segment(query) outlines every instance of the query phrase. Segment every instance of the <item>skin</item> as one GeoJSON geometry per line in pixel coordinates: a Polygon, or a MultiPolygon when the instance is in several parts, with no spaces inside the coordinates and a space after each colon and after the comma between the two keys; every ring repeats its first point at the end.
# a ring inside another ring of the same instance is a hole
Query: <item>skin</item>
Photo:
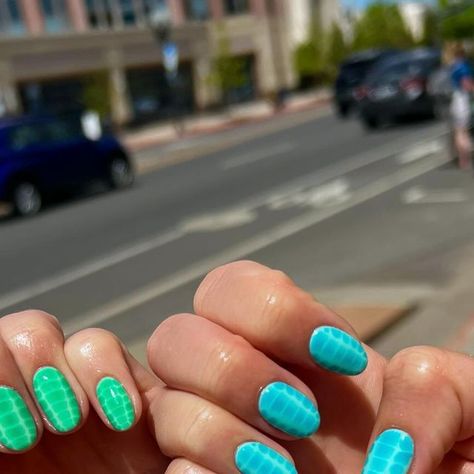
{"type": "Polygon", "coordinates": [[[0,349],[3,363],[0,368],[0,384],[14,386],[27,401],[43,434],[35,447],[26,453],[13,455],[4,450],[0,457],[1,473],[66,473],[84,472],[84,465],[93,473],[120,472],[137,473],[238,474],[233,459],[236,447],[247,441],[258,441],[271,447],[295,462],[299,473],[360,473],[370,441],[383,430],[394,427],[407,431],[415,439],[416,453],[410,474],[474,474],[474,376],[474,363],[469,357],[429,347],[406,348],[389,362],[366,346],[370,362],[364,373],[355,377],[343,377],[320,368],[310,359],[307,347],[312,330],[322,325],[336,326],[354,335],[354,331],[345,321],[301,290],[286,275],[252,262],[238,262],[216,269],[207,276],[196,292],[193,315],[175,315],[160,325],[149,340],[148,356],[152,374],[144,369],[130,356],[117,338],[108,332],[91,329],[78,333],[65,342],[56,320],[45,313],[28,312],[0,319],[0,349]],[[258,414],[257,401],[260,389],[274,381],[285,381],[318,403],[322,421],[320,431],[310,439],[296,440],[268,425],[258,414]],[[47,364],[60,368],[69,380],[81,405],[83,423],[72,436],[59,436],[49,430],[28,391],[32,372],[47,364]],[[116,433],[110,428],[95,399],[94,387],[102,375],[110,375],[120,380],[132,398],[137,416],[137,424],[127,433],[116,433]]]}

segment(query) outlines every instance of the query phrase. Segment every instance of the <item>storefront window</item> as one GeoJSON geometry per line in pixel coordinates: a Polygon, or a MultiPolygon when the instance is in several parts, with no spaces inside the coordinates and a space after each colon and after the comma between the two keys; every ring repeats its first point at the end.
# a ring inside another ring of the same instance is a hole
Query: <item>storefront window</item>
{"type": "Polygon", "coordinates": [[[144,10],[147,17],[148,17],[157,11],[161,11],[164,9],[168,9],[168,4],[167,0],[143,0],[144,10]]]}
{"type": "Polygon", "coordinates": [[[41,0],[40,3],[44,18],[44,26],[46,31],[52,33],[63,31],[69,27],[69,18],[66,3],[65,5],[65,0],[41,0]]]}
{"type": "Polygon", "coordinates": [[[224,2],[225,12],[230,15],[248,13],[249,11],[249,5],[248,0],[224,0],[224,2]]]}
{"type": "Polygon", "coordinates": [[[119,0],[118,3],[121,18],[124,25],[136,25],[136,14],[135,9],[134,0],[119,0]]]}
{"type": "Polygon", "coordinates": [[[113,9],[112,11],[109,1],[111,0],[87,0],[86,3],[87,13],[90,27],[95,28],[107,28],[113,26],[113,9]]]}
{"type": "Polygon", "coordinates": [[[185,6],[187,18],[191,20],[196,20],[200,21],[207,20],[209,16],[208,0],[185,0],[185,6]]]}
{"type": "Polygon", "coordinates": [[[17,0],[5,0],[0,2],[0,35],[22,35],[25,31],[25,26],[23,20],[17,0]]]}

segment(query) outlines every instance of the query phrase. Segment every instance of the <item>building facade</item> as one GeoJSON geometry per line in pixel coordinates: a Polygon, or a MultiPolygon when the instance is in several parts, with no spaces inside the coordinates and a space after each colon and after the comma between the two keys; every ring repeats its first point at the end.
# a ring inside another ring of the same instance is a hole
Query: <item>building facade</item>
{"type": "MultiPolygon", "coordinates": [[[[291,28],[286,13],[293,0],[0,0],[0,113],[31,113],[92,106],[101,109],[119,124],[161,117],[177,107],[182,110],[205,109],[220,101],[220,92],[211,79],[214,60],[224,39],[230,55],[243,58],[245,81],[233,91],[232,100],[239,101],[269,94],[281,88],[292,88],[295,82],[292,60],[291,28]],[[179,48],[179,72],[172,90],[162,65],[161,50],[150,25],[150,18],[156,10],[168,9],[172,22],[172,40],[179,48]]],[[[324,0],[332,5],[335,0],[324,0]]]]}

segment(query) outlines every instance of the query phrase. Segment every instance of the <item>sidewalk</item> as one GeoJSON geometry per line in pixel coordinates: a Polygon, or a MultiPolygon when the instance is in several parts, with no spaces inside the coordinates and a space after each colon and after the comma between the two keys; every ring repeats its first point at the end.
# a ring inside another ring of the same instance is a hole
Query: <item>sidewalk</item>
{"type": "Polygon", "coordinates": [[[146,126],[137,130],[125,132],[122,136],[123,143],[133,152],[141,151],[159,145],[170,143],[181,139],[201,135],[210,134],[235,127],[241,125],[268,120],[277,115],[288,114],[316,108],[328,104],[332,96],[330,89],[324,88],[305,93],[298,93],[290,96],[282,109],[275,111],[273,105],[267,101],[261,100],[231,107],[226,112],[212,113],[206,113],[189,117],[184,119],[184,135],[178,135],[174,122],[163,122],[146,126]]]}

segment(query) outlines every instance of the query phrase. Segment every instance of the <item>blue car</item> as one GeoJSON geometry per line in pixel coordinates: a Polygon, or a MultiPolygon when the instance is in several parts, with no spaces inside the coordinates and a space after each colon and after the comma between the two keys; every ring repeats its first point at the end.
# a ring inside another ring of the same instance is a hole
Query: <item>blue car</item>
{"type": "Polygon", "coordinates": [[[20,117],[0,120],[0,201],[10,202],[16,215],[30,216],[39,212],[46,199],[53,195],[81,187],[95,180],[102,180],[112,188],[126,188],[134,182],[134,171],[130,160],[126,152],[115,137],[109,133],[100,133],[93,139],[87,138],[80,117],[69,118],[41,117],[20,117]]]}

